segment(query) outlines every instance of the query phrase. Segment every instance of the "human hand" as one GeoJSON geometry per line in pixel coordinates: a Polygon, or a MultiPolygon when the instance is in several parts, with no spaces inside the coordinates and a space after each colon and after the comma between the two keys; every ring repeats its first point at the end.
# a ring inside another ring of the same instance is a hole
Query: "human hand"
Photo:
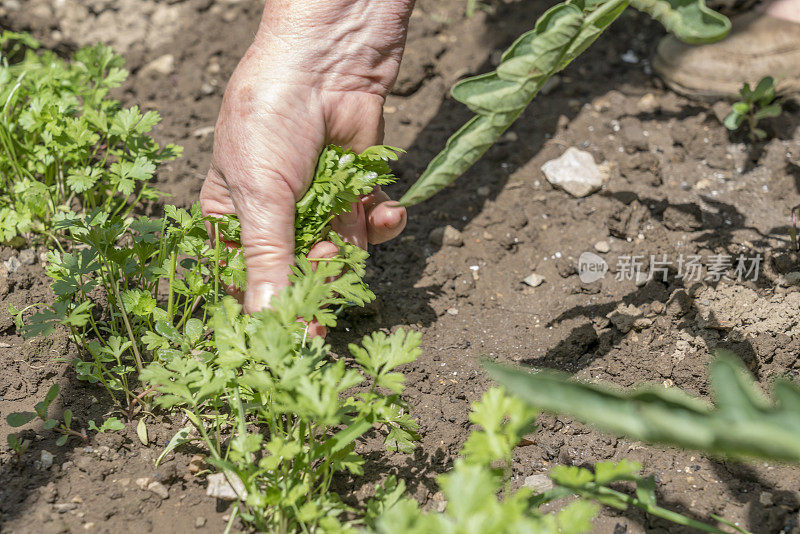
{"type": "MultiPolygon", "coordinates": [[[[277,0],[268,2],[258,35],[230,79],[216,126],[213,161],[201,192],[200,204],[205,215],[237,214],[239,218],[248,279],[244,302],[245,311],[254,312],[268,305],[273,295],[288,284],[288,275],[294,259],[294,207],[310,184],[320,150],[329,143],[359,151],[383,141],[383,102],[396,78],[404,44],[407,19],[413,0],[357,1],[277,0]]],[[[355,204],[351,212],[338,215],[331,227],[348,241],[363,248],[393,238],[403,230],[406,220],[405,209],[391,202],[386,194],[378,188],[355,204]]],[[[336,256],[338,249],[332,242],[321,242],[308,255],[319,258],[336,256]]]]}

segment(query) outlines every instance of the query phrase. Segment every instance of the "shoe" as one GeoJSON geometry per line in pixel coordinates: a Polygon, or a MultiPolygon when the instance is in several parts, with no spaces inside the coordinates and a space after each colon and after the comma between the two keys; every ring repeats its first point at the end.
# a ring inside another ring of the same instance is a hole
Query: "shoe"
{"type": "Polygon", "coordinates": [[[800,96],[800,24],[777,18],[761,13],[748,13],[732,19],[732,29],[728,37],[716,43],[698,46],[686,45],[672,36],[665,37],[658,45],[653,61],[654,70],[671,89],[684,95],[708,100],[737,97],[744,83],[748,82],[754,87],[762,77],[771,76],[776,80],[776,93],[786,96],[800,96]]]}

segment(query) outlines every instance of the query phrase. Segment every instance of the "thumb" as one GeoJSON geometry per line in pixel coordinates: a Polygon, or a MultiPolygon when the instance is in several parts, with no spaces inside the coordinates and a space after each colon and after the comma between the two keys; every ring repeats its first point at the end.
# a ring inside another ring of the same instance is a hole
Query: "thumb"
{"type": "Polygon", "coordinates": [[[246,313],[253,313],[269,306],[272,297],[289,284],[289,276],[294,259],[294,228],[295,194],[286,181],[278,177],[266,177],[256,181],[255,187],[242,187],[232,195],[241,224],[241,240],[247,273],[247,284],[244,303],[246,313]]]}

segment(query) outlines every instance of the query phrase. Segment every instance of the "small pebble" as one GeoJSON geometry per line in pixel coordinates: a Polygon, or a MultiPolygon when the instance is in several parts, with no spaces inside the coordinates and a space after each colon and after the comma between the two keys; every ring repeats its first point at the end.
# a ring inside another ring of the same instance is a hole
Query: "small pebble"
{"type": "Polygon", "coordinates": [[[546,474],[535,474],[525,478],[524,486],[532,490],[536,493],[543,493],[551,489],[553,489],[554,485],[551,479],[546,474]]]}
{"type": "Polygon", "coordinates": [[[620,56],[622,61],[629,64],[634,64],[639,62],[639,58],[634,51],[630,49],[624,53],[620,56]]]}
{"type": "Polygon", "coordinates": [[[597,252],[602,253],[608,253],[610,250],[610,244],[606,241],[598,241],[598,242],[594,244],[594,248],[597,252]]]}
{"type": "Polygon", "coordinates": [[[72,503],[60,503],[58,504],[54,504],[53,507],[58,513],[62,514],[76,509],[78,504],[72,503]]]}
{"type": "Polygon", "coordinates": [[[54,458],[53,454],[46,450],[42,450],[40,456],[40,461],[42,469],[49,469],[53,464],[54,458]]]}
{"type": "Polygon", "coordinates": [[[19,254],[19,260],[22,265],[33,265],[36,261],[36,252],[32,249],[24,249],[19,254]]]}
{"type": "Polygon", "coordinates": [[[208,126],[198,128],[192,132],[192,136],[198,138],[204,137],[213,134],[215,130],[215,125],[210,125],[208,126]]]}
{"type": "Polygon", "coordinates": [[[234,473],[229,473],[227,478],[224,473],[215,473],[207,476],[208,487],[207,485],[206,495],[222,500],[231,501],[239,500],[239,495],[246,499],[247,492],[242,481],[234,473]],[[234,485],[232,487],[229,478],[234,485]]]}
{"type": "Polygon", "coordinates": [[[195,528],[200,528],[204,527],[207,521],[206,518],[200,516],[196,518],[195,523],[195,528]]]}
{"type": "Polygon", "coordinates": [[[654,113],[659,110],[660,107],[656,98],[652,93],[647,93],[638,100],[637,105],[637,109],[642,112],[650,114],[654,113]]]}
{"type": "Polygon", "coordinates": [[[173,72],[175,65],[175,57],[171,54],[166,54],[149,62],[141,69],[141,73],[145,74],[153,72],[166,76],[173,72]]]}
{"type": "Polygon", "coordinates": [[[537,287],[545,281],[544,277],[536,273],[532,273],[521,282],[531,287],[537,287]]]}
{"type": "Polygon", "coordinates": [[[437,228],[435,228],[430,232],[429,237],[430,242],[439,246],[447,246],[460,247],[464,245],[463,237],[460,231],[449,225],[437,228]]]}
{"type": "Polygon", "coordinates": [[[168,499],[169,495],[168,488],[158,481],[154,481],[147,486],[147,490],[155,494],[163,500],[168,499]]]}
{"type": "Polygon", "coordinates": [[[7,260],[3,263],[9,273],[15,273],[19,268],[21,264],[20,260],[16,256],[12,256],[7,260]]]}
{"type": "Polygon", "coordinates": [[[485,197],[489,196],[490,192],[491,194],[491,189],[487,186],[482,186],[477,189],[477,192],[478,196],[485,197]]]}
{"type": "Polygon", "coordinates": [[[599,190],[608,181],[608,171],[596,163],[592,154],[570,146],[560,157],[548,161],[540,167],[548,182],[554,186],[562,189],[571,195],[578,198],[587,196],[599,190]]]}
{"type": "Polygon", "coordinates": [[[453,316],[458,315],[459,312],[457,308],[448,308],[447,311],[448,314],[453,316]]]}

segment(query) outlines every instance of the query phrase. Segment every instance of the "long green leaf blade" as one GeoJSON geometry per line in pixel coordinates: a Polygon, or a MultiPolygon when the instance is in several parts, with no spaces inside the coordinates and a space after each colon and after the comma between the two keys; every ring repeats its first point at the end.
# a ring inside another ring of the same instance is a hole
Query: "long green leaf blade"
{"type": "Polygon", "coordinates": [[[574,381],[564,374],[551,371],[528,372],[521,369],[490,363],[485,366],[492,377],[535,407],[545,411],[567,415],[611,433],[642,441],[674,445],[729,457],[760,457],[800,463],[800,389],[786,381],[777,381],[774,390],[774,402],[766,399],[739,360],[729,353],[720,350],[711,367],[711,386],[715,402],[712,406],[675,388],[666,389],[657,385],[645,385],[634,389],[620,390],[605,386],[574,381]]]}

